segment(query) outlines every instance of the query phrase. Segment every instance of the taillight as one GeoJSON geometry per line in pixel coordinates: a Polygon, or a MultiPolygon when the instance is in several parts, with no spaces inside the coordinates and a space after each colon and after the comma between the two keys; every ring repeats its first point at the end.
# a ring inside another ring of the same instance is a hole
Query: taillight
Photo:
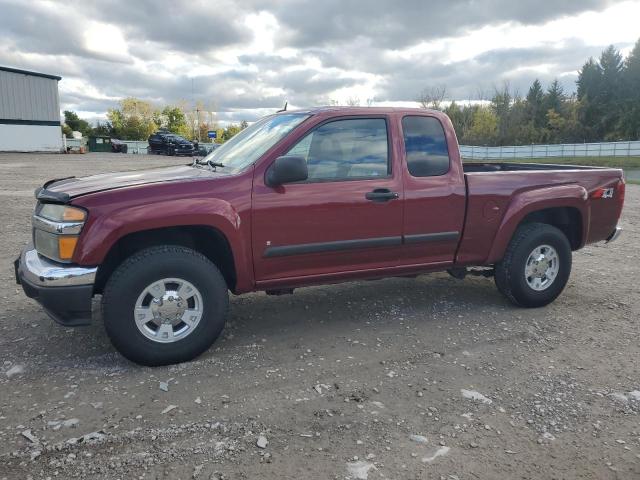
{"type": "Polygon", "coordinates": [[[598,188],[592,192],[590,196],[593,199],[601,199],[613,198],[614,192],[614,188],[598,188]]]}
{"type": "Polygon", "coordinates": [[[626,187],[626,186],[625,182],[623,177],[618,183],[616,187],[616,192],[621,204],[624,202],[626,187]]]}

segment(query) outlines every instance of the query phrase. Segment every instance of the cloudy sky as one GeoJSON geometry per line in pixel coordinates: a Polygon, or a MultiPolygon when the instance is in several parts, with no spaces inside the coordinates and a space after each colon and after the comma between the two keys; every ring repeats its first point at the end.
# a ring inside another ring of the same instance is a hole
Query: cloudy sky
{"type": "Polygon", "coordinates": [[[386,1],[380,0],[160,0],[48,1],[0,0],[0,65],[60,75],[61,109],[71,109],[90,120],[99,119],[123,97],[134,96],[159,104],[200,101],[215,112],[222,123],[244,119],[251,121],[282,106],[286,99],[292,106],[305,107],[358,98],[365,104],[369,98],[379,105],[411,105],[423,88],[445,85],[450,99],[474,100],[506,82],[523,95],[535,77],[546,83],[557,77],[569,92],[574,90],[577,71],[589,56],[596,56],[611,43],[627,54],[639,36],[640,1],[576,0],[427,0],[386,1]]]}

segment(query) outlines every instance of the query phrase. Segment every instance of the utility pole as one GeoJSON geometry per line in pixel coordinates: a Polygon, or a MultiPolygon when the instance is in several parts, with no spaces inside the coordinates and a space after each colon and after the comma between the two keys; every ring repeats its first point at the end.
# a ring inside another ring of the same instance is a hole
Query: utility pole
{"type": "MultiPolygon", "coordinates": [[[[194,79],[193,76],[191,80],[192,94],[192,104],[195,108],[194,89],[194,79]]],[[[197,117],[192,124],[192,137],[195,138],[195,128],[194,123],[197,123],[197,117]]]]}

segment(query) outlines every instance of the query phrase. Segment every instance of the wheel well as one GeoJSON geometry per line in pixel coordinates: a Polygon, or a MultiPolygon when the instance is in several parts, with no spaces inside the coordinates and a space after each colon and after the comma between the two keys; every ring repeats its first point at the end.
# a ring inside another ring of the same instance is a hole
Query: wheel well
{"type": "Polygon", "coordinates": [[[211,227],[205,226],[180,226],[148,230],[132,233],[121,238],[113,245],[102,263],[98,268],[94,289],[94,293],[101,293],[106,283],[113,272],[126,258],[143,249],[160,245],[181,245],[199,251],[215,264],[220,270],[230,290],[234,291],[236,283],[236,275],[235,266],[231,249],[226,237],[219,231],[211,227]]]}
{"type": "Polygon", "coordinates": [[[529,213],[522,221],[521,224],[537,222],[544,223],[554,226],[562,231],[570,242],[572,250],[577,250],[582,243],[582,220],[581,215],[578,209],[571,207],[557,207],[537,211],[529,213]]]}

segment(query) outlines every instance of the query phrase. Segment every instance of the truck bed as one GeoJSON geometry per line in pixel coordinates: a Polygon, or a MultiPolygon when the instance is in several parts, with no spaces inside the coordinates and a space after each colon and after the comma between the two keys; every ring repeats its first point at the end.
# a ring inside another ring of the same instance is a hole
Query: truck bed
{"type": "Polygon", "coordinates": [[[579,244],[571,246],[578,248],[585,244],[605,240],[616,227],[622,205],[624,188],[612,198],[591,198],[594,191],[604,188],[615,188],[621,183],[623,176],[622,169],[600,167],[528,163],[487,162],[463,162],[463,167],[467,198],[467,211],[464,232],[456,258],[458,264],[490,264],[497,260],[509,241],[513,229],[505,228],[518,212],[525,212],[529,209],[541,210],[547,207],[552,208],[561,200],[565,206],[566,215],[581,219],[581,234],[579,244]],[[503,232],[510,232],[505,237],[503,232]]]}

